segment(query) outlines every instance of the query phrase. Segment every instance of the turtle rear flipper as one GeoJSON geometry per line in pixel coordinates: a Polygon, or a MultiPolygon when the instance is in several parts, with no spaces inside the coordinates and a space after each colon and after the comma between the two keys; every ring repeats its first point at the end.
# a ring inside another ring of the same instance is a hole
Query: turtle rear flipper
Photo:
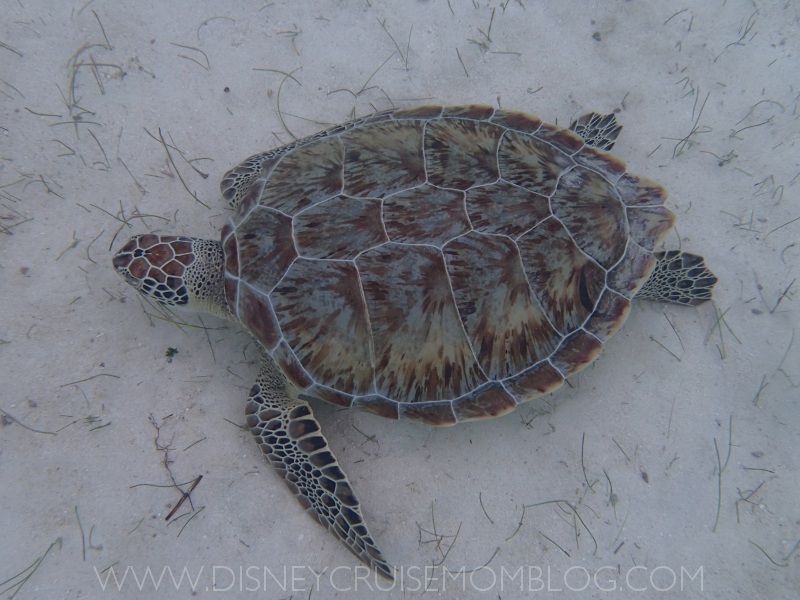
{"type": "Polygon", "coordinates": [[[636,298],[687,305],[698,305],[711,300],[714,285],[719,279],[706,267],[703,257],[688,253],[674,250],[654,253],[657,263],[650,276],[636,295],[636,298]]]}
{"type": "Polygon", "coordinates": [[[604,151],[610,151],[613,147],[616,140],[622,128],[618,123],[614,114],[601,115],[597,113],[591,112],[583,115],[571,124],[569,129],[575,132],[584,140],[586,144],[604,151]]]}

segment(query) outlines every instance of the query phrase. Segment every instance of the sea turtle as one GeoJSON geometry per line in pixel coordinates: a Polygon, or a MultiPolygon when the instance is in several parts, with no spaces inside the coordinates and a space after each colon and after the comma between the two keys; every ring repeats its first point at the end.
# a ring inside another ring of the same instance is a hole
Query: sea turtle
{"type": "Polygon", "coordinates": [[[506,414],[519,404],[552,391],[593,360],[626,319],[634,296],[695,306],[709,299],[716,280],[701,257],[678,251],[655,251],[674,222],[664,187],[646,178],[627,173],[624,162],[608,153],[621,129],[613,115],[587,114],[566,130],[521,112],[472,105],[384,110],[249,158],[223,176],[221,193],[234,209],[218,241],[146,233],[132,237],[113,258],[114,268],[144,295],[165,305],[215,313],[242,327],[254,337],[263,357],[261,370],[246,402],[246,421],[258,445],[306,510],[345,544],[362,561],[390,580],[394,574],[369,533],[352,488],[326,441],[307,401],[314,399],[361,409],[383,417],[440,426],[506,414]]]}

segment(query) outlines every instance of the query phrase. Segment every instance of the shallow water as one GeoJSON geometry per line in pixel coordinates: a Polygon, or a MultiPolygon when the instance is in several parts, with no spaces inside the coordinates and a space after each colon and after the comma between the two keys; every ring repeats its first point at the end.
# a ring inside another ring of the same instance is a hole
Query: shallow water
{"type": "MultiPolygon", "coordinates": [[[[18,598],[99,597],[106,581],[117,597],[141,597],[136,578],[150,566],[157,580],[165,567],[197,578],[197,594],[242,597],[254,589],[274,598],[290,596],[372,598],[374,582],[334,538],[305,516],[242,429],[244,400],[257,372],[257,354],[244,333],[214,317],[187,315],[185,328],[146,315],[134,291],[112,271],[110,258],[130,234],[147,231],[215,238],[228,213],[217,188],[221,174],[245,157],[350,118],[395,105],[484,103],[519,109],[563,125],[586,111],[616,112],[624,128],[614,150],[636,172],[666,184],[679,226],[666,245],[703,254],[718,277],[715,304],[694,309],[641,303],[595,364],[542,403],[490,421],[434,429],[325,406],[314,407],[329,441],[354,484],[376,542],[403,574],[388,598],[421,595],[426,588],[448,598],[516,598],[557,588],[583,599],[614,587],[620,597],[656,596],[661,589],[687,597],[791,597],[799,590],[797,541],[800,352],[795,279],[800,261],[798,187],[798,3],[758,3],[742,0],[687,7],[673,2],[491,2],[380,3],[343,3],[96,2],[83,4],[4,2],[1,40],[0,256],[0,408],[6,412],[0,449],[0,530],[0,581],[15,576],[53,545],[18,598]],[[174,523],[164,521],[181,496],[171,485],[164,449],[176,482],[200,481],[174,523]],[[109,566],[123,583],[118,593],[109,566]]],[[[166,572],[160,589],[175,585],[166,572]]]]}

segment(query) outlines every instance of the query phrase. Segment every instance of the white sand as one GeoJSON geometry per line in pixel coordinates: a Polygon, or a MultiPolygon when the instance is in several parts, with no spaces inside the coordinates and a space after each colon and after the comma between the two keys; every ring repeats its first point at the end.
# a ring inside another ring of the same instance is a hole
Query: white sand
{"type": "MultiPolygon", "coordinates": [[[[0,581],[19,574],[58,540],[16,598],[155,598],[152,581],[139,591],[133,576],[187,568],[201,597],[285,598],[329,598],[420,597],[424,567],[434,564],[427,592],[445,598],[521,598],[542,587],[577,598],[602,597],[614,586],[616,598],[797,598],[800,588],[800,505],[799,455],[800,339],[797,304],[800,224],[798,203],[800,5],[797,1],[733,0],[702,3],[538,0],[499,2],[339,2],[143,1],[46,2],[3,0],[0,30],[0,187],[0,408],[40,434],[5,419],[0,435],[0,581]],[[148,214],[117,235],[114,250],[132,233],[150,231],[215,238],[227,212],[217,190],[221,174],[249,154],[291,141],[277,113],[277,90],[286,125],[297,137],[371,110],[429,102],[502,104],[564,125],[587,110],[618,111],[625,128],[615,149],[632,170],[667,184],[680,225],[668,245],[702,253],[720,279],[714,300],[725,316],[722,348],[712,305],[694,309],[642,303],[596,363],[551,397],[546,416],[525,407],[501,419],[438,430],[319,405],[315,410],[358,494],[373,534],[389,561],[404,571],[403,592],[370,593],[373,577],[355,581],[356,561],[332,536],[306,517],[245,432],[226,422],[243,423],[244,397],[256,374],[255,352],[243,333],[213,317],[202,316],[209,333],[146,318],[134,291],[112,271],[109,246],[120,225],[110,214],[148,214]],[[170,483],[149,415],[162,425],[160,443],[170,445],[170,468],[179,484],[204,476],[191,497],[199,513],[168,525],[164,519],[179,498],[176,489],[132,486],[170,483]],[[172,150],[185,183],[210,209],[191,199],[148,130],[178,146],[209,177],[202,179],[172,150]],[[483,572],[442,580],[444,570],[474,569],[490,562],[483,572]],[[74,126],[62,97],[74,94],[73,114],[88,122],[74,126]],[[102,590],[110,565],[124,584],[102,590]],[[691,142],[677,158],[672,149],[697,126],[691,142]],[[715,441],[726,468],[719,483],[715,441]],[[163,355],[170,346],[180,351],[171,362],[163,355]],[[565,500],[524,510],[522,505],[565,500]]],[[[188,580],[177,593],[167,572],[158,597],[189,597],[188,580]]]]}

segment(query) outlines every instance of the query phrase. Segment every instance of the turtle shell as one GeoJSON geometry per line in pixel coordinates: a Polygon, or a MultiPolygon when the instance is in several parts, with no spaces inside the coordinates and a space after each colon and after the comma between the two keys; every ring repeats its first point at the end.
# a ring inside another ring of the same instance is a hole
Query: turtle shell
{"type": "Polygon", "coordinates": [[[236,210],[221,232],[225,258],[225,290],[230,309],[271,355],[303,399],[314,398],[392,418],[441,425],[504,414],[522,402],[555,390],[569,376],[591,363],[627,317],[633,297],[655,266],[653,250],[673,224],[674,215],[664,207],[666,189],[651,180],[626,173],[624,161],[585,144],[579,135],[526,114],[484,106],[422,107],[377,113],[247,159],[225,175],[220,189],[236,210]]]}

